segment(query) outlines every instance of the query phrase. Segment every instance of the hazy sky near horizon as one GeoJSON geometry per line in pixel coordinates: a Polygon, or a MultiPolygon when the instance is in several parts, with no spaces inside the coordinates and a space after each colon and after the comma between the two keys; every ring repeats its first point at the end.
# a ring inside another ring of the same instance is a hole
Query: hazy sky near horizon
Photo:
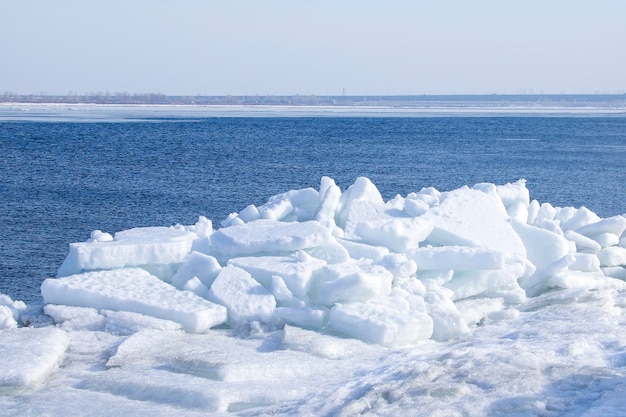
{"type": "Polygon", "coordinates": [[[309,1],[279,0],[250,1],[180,0],[113,0],[92,3],[82,0],[5,0],[0,6],[0,92],[57,94],[102,92],[157,93],[172,95],[290,95],[294,94],[341,95],[420,94],[626,93],[626,0],[528,0],[522,1],[476,0],[309,1]]]}

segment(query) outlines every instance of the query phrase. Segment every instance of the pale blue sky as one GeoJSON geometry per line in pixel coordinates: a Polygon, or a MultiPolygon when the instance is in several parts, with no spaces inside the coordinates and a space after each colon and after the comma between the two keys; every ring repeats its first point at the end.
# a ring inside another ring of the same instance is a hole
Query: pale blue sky
{"type": "Polygon", "coordinates": [[[323,95],[364,94],[606,93],[626,93],[626,1],[622,0],[479,0],[301,1],[113,0],[98,2],[79,0],[2,0],[0,4],[0,92],[61,94],[98,92],[161,93],[174,95],[313,94],[323,95]]]}

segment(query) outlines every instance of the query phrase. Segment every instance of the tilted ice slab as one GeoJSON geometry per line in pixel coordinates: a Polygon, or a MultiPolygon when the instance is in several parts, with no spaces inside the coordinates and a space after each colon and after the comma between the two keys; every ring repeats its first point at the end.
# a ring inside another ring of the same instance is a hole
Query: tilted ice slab
{"type": "Polygon", "coordinates": [[[7,328],[13,328],[17,327],[17,321],[19,318],[20,312],[26,309],[26,305],[21,301],[13,301],[11,298],[4,294],[0,294],[0,330],[7,328]]]}
{"type": "Polygon", "coordinates": [[[386,269],[378,265],[369,266],[367,265],[361,266],[356,263],[342,263],[344,264],[330,265],[323,268],[314,298],[318,304],[330,306],[340,302],[365,302],[377,296],[388,296],[391,290],[393,275],[386,269]]]}
{"type": "Polygon", "coordinates": [[[337,304],[331,309],[329,317],[329,325],[332,329],[349,336],[369,342],[387,346],[396,346],[409,345],[430,338],[433,332],[433,319],[425,313],[415,311],[411,312],[402,311],[386,305],[379,304],[351,303],[349,304],[337,304]]]}
{"type": "Polygon", "coordinates": [[[308,290],[310,286],[313,275],[326,265],[325,261],[310,256],[303,251],[299,251],[291,256],[271,256],[243,257],[233,258],[228,261],[229,265],[238,267],[247,271],[260,283],[266,288],[272,288],[272,278],[277,276],[281,278],[291,293],[298,298],[306,298],[308,290]]]}
{"type": "Polygon", "coordinates": [[[509,223],[509,216],[501,199],[494,190],[488,192],[463,187],[453,191],[442,193],[440,204],[432,208],[421,217],[432,220],[435,228],[426,240],[431,243],[444,246],[453,245],[475,247],[482,247],[499,251],[508,254],[525,255],[526,251],[522,242],[509,223]]]}
{"type": "Polygon", "coordinates": [[[41,382],[61,364],[65,353],[69,346],[70,341],[66,332],[53,327],[44,327],[42,328],[17,328],[0,330],[0,388],[30,386],[41,382]]]}
{"type": "Polygon", "coordinates": [[[193,241],[198,238],[197,234],[180,228],[164,227],[143,227],[117,232],[113,238],[107,234],[92,236],[92,240],[87,242],[71,243],[68,255],[58,271],[57,276],[60,277],[79,273],[83,271],[153,264],[166,264],[182,262],[191,251],[193,241]]]}
{"type": "Polygon", "coordinates": [[[181,324],[186,331],[200,333],[225,322],[227,318],[227,312],[224,307],[205,300],[188,291],[179,291],[140,268],[124,268],[115,270],[93,271],[55,279],[49,278],[42,283],[41,290],[45,303],[94,308],[100,310],[128,311],[173,321],[181,324]]]}
{"type": "Polygon", "coordinates": [[[401,253],[410,248],[415,248],[430,235],[434,226],[431,220],[417,217],[418,218],[406,218],[386,219],[372,220],[359,222],[356,226],[355,233],[365,242],[373,245],[386,247],[395,252],[401,253]]]}
{"type": "Polygon", "coordinates": [[[221,270],[211,287],[207,296],[212,301],[226,307],[228,311],[228,320],[231,325],[235,326],[241,323],[255,321],[266,323],[270,323],[272,318],[273,312],[276,307],[276,303],[275,299],[271,293],[252,278],[248,272],[240,268],[233,266],[227,266],[221,270]]]}
{"type": "Polygon", "coordinates": [[[327,243],[330,239],[330,231],[316,221],[296,222],[286,222],[264,219],[260,219],[245,224],[223,228],[217,231],[211,235],[211,245],[219,254],[230,257],[282,253],[321,246],[327,243]]]}
{"type": "Polygon", "coordinates": [[[504,255],[500,252],[493,250],[460,246],[445,246],[443,247],[429,247],[413,249],[407,252],[407,256],[416,262],[418,269],[427,270],[443,270],[447,269],[462,270],[498,270],[504,268],[504,255]]]}

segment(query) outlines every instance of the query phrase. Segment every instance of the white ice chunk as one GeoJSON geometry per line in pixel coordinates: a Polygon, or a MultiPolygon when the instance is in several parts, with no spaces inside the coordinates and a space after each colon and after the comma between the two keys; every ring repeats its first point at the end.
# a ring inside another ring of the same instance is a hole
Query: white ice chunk
{"type": "Polygon", "coordinates": [[[626,267],[617,266],[615,267],[602,267],[601,269],[603,273],[605,276],[623,280],[626,281],[626,267]]]}
{"type": "Polygon", "coordinates": [[[195,224],[190,226],[186,226],[186,230],[194,233],[199,237],[192,243],[192,251],[197,251],[203,253],[209,253],[211,249],[210,248],[210,236],[213,232],[213,226],[211,220],[203,216],[199,216],[199,220],[195,224]]]}
{"type": "Polygon", "coordinates": [[[228,215],[220,224],[224,227],[229,227],[234,226],[241,225],[245,223],[242,219],[238,217],[238,213],[234,212],[228,215]]]}
{"type": "Polygon", "coordinates": [[[484,193],[499,197],[496,190],[496,185],[492,183],[478,183],[471,187],[474,190],[480,191],[484,193]]]}
{"type": "Polygon", "coordinates": [[[455,271],[451,270],[422,270],[417,273],[417,278],[427,287],[437,286],[441,286],[452,280],[454,275],[455,271]]]}
{"type": "Polygon", "coordinates": [[[57,276],[61,277],[89,270],[105,269],[152,264],[160,264],[179,263],[183,261],[191,251],[193,241],[198,237],[195,233],[172,227],[143,227],[117,232],[112,241],[102,241],[71,243],[69,253],[58,271],[57,276]]]}
{"type": "Polygon", "coordinates": [[[587,251],[596,252],[600,251],[602,247],[599,243],[592,239],[576,232],[572,230],[567,230],[564,234],[565,238],[575,243],[577,251],[587,251]]]}
{"type": "Polygon", "coordinates": [[[481,247],[495,250],[509,254],[525,254],[524,245],[509,223],[509,216],[498,196],[463,187],[456,190],[442,194],[440,205],[434,207],[422,216],[431,219],[436,227],[426,241],[444,246],[451,245],[481,247]]]}
{"type": "Polygon", "coordinates": [[[280,220],[291,214],[294,208],[289,198],[284,194],[280,194],[270,198],[268,202],[259,208],[259,211],[261,218],[276,220],[280,220]]]}
{"type": "Polygon", "coordinates": [[[586,225],[599,222],[601,219],[599,216],[590,210],[583,206],[566,222],[561,224],[561,228],[565,231],[570,230],[576,230],[586,225]]]}
{"type": "Polygon", "coordinates": [[[281,322],[301,327],[315,329],[320,329],[324,327],[327,321],[328,310],[321,308],[315,308],[307,307],[303,308],[289,307],[279,307],[274,310],[274,319],[280,323],[281,322]]]}
{"type": "Polygon", "coordinates": [[[202,298],[206,298],[208,291],[208,287],[203,284],[198,277],[193,277],[186,282],[183,287],[183,290],[192,292],[202,298]]]}
{"type": "Polygon", "coordinates": [[[408,200],[417,200],[426,203],[428,207],[432,207],[439,204],[441,195],[440,191],[433,187],[424,187],[419,192],[415,193],[409,193],[406,198],[408,200]]]}
{"type": "Polygon", "coordinates": [[[563,235],[564,233],[557,221],[555,220],[543,218],[539,218],[535,221],[534,226],[559,235],[563,235]]]}
{"type": "Polygon", "coordinates": [[[95,230],[91,232],[90,240],[89,238],[88,242],[108,242],[113,241],[113,236],[108,233],[104,232],[100,230],[95,230]]]}
{"type": "Polygon", "coordinates": [[[564,288],[568,289],[573,288],[582,288],[590,290],[611,289],[622,291],[626,290],[626,282],[609,277],[605,277],[602,273],[592,273],[577,271],[560,271],[550,277],[547,281],[547,286],[551,288],[564,288]]]}
{"type": "Polygon", "coordinates": [[[336,185],[334,180],[328,177],[322,177],[319,190],[320,204],[318,209],[314,217],[320,224],[329,229],[335,231],[342,230],[336,227],[335,216],[341,195],[341,189],[336,185]]]}
{"type": "Polygon", "coordinates": [[[312,220],[319,205],[319,195],[317,191],[311,188],[289,191],[288,192],[276,195],[270,198],[267,203],[257,208],[262,219],[301,221],[312,220]]]}
{"type": "Polygon", "coordinates": [[[408,195],[404,202],[403,210],[407,215],[412,216],[420,216],[426,212],[431,206],[422,199],[414,197],[412,197],[417,195],[413,193],[408,195]]]}
{"type": "Polygon", "coordinates": [[[0,294],[0,330],[7,328],[13,328],[17,327],[17,322],[19,321],[21,312],[25,310],[26,306],[24,302],[20,301],[14,301],[8,296],[4,294],[0,294]]]}
{"type": "Polygon", "coordinates": [[[587,272],[601,272],[600,263],[599,258],[595,254],[587,253],[575,253],[571,255],[573,255],[575,259],[573,263],[569,265],[569,269],[578,271],[587,272]]]}
{"type": "Polygon", "coordinates": [[[572,207],[556,207],[556,212],[555,216],[553,220],[554,221],[559,225],[568,221],[576,214],[577,210],[576,208],[572,207]]]}
{"type": "Polygon", "coordinates": [[[306,253],[307,253],[315,258],[322,260],[330,264],[334,264],[346,262],[350,261],[350,255],[347,249],[337,241],[337,238],[331,237],[328,242],[324,245],[306,249],[306,253]]]}
{"type": "Polygon", "coordinates": [[[527,257],[537,269],[541,269],[562,258],[570,252],[570,245],[564,237],[537,227],[521,223],[511,219],[511,224],[521,239],[526,249],[527,257]]]}
{"type": "Polygon", "coordinates": [[[300,251],[290,256],[266,256],[233,258],[228,261],[228,264],[245,270],[259,283],[269,290],[272,286],[272,276],[280,276],[289,290],[296,297],[301,298],[305,298],[311,283],[312,277],[326,265],[325,261],[313,257],[302,251],[300,251]]]}
{"type": "Polygon", "coordinates": [[[54,323],[64,330],[73,331],[88,330],[92,331],[97,330],[103,330],[105,326],[105,317],[99,313],[96,309],[92,308],[71,306],[51,304],[46,304],[43,311],[46,315],[51,317],[54,323]]]}
{"type": "Polygon", "coordinates": [[[5,329],[0,332],[0,388],[30,386],[42,382],[49,375],[56,370],[63,360],[65,353],[69,346],[70,340],[65,331],[50,326],[39,328],[23,328],[5,329]]]}
{"type": "Polygon", "coordinates": [[[392,288],[389,298],[394,300],[401,299],[405,300],[408,304],[408,311],[414,311],[427,312],[427,309],[424,297],[427,292],[426,286],[419,280],[412,277],[403,277],[397,279],[392,288]]]}
{"type": "Polygon", "coordinates": [[[114,311],[104,310],[101,312],[104,318],[105,331],[112,334],[125,335],[132,335],[139,331],[148,329],[149,330],[167,331],[172,330],[182,330],[182,325],[173,321],[158,318],[128,311],[114,311]]]}
{"type": "Polygon", "coordinates": [[[538,222],[545,221],[549,221],[553,220],[556,215],[556,208],[549,203],[542,203],[536,217],[534,224],[537,225],[538,222]]]}
{"type": "MultiPolygon", "coordinates": [[[[319,195],[317,191],[311,188],[307,188],[300,190],[293,190],[270,197],[267,202],[257,209],[261,218],[275,220],[294,220],[301,221],[312,220],[315,212],[319,205],[319,195]]],[[[243,217],[239,215],[242,220],[246,221],[246,212],[243,217]]],[[[251,216],[251,220],[255,220],[255,216],[251,216]]]]}
{"type": "Polygon", "coordinates": [[[612,233],[607,232],[605,233],[601,233],[596,235],[592,235],[591,238],[599,244],[603,248],[619,245],[620,237],[612,233]]]}
{"type": "Polygon", "coordinates": [[[168,330],[182,330],[182,325],[175,322],[133,312],[104,310],[100,312],[92,308],[47,304],[44,308],[45,314],[51,317],[55,323],[61,328],[68,331],[104,331],[112,335],[131,335],[141,330],[150,329],[163,331],[168,330]]]}
{"type": "Polygon", "coordinates": [[[569,265],[575,262],[576,258],[573,254],[568,254],[541,269],[538,269],[532,276],[520,280],[520,286],[526,290],[526,292],[529,297],[534,297],[544,292],[547,288],[547,280],[553,275],[564,270],[568,269],[569,265]]]}
{"type": "Polygon", "coordinates": [[[528,206],[521,202],[518,202],[507,208],[507,212],[511,218],[523,223],[527,223],[529,213],[528,206]]]}
{"type": "Polygon", "coordinates": [[[356,301],[363,302],[380,295],[386,296],[390,294],[393,276],[390,272],[381,266],[377,265],[365,266],[361,267],[354,263],[347,264],[329,265],[322,270],[324,275],[314,298],[318,304],[330,306],[338,302],[345,302],[356,301]]]}
{"type": "Polygon", "coordinates": [[[219,253],[230,257],[290,252],[302,249],[311,248],[324,245],[330,240],[330,231],[315,221],[297,222],[282,222],[273,220],[261,219],[249,223],[220,229],[213,233],[211,237],[211,244],[219,253]]]}
{"type": "Polygon", "coordinates": [[[338,226],[345,230],[349,237],[353,227],[349,223],[355,224],[363,220],[378,218],[377,211],[384,212],[385,208],[383,199],[380,193],[374,184],[367,178],[363,177],[359,177],[341,196],[339,200],[335,219],[338,226]]]}
{"type": "Polygon", "coordinates": [[[459,311],[447,292],[452,292],[443,288],[441,288],[436,291],[431,291],[427,294],[425,299],[428,306],[428,312],[433,321],[433,331],[432,338],[437,341],[445,341],[467,335],[470,331],[459,311]]]}
{"type": "Polygon", "coordinates": [[[145,270],[152,275],[167,283],[171,283],[173,277],[179,269],[181,265],[180,263],[176,263],[172,264],[160,264],[140,265],[139,267],[145,270]]]}
{"type": "Polygon", "coordinates": [[[520,203],[527,208],[530,203],[529,189],[526,186],[526,180],[521,179],[515,182],[496,186],[496,190],[506,208],[508,209],[520,203]]]}
{"type": "Polygon", "coordinates": [[[494,312],[501,311],[504,307],[504,300],[501,298],[471,298],[469,299],[460,300],[455,303],[459,313],[468,326],[474,326],[480,323],[485,317],[494,312]]]}
{"type": "Polygon", "coordinates": [[[424,241],[430,234],[433,230],[434,226],[431,220],[419,217],[420,218],[400,218],[369,220],[356,223],[355,232],[365,242],[373,245],[386,247],[395,252],[400,253],[404,252],[408,249],[418,247],[419,242],[424,241]]]}
{"type": "Polygon", "coordinates": [[[489,290],[484,293],[485,297],[497,298],[501,298],[505,303],[510,304],[520,304],[526,302],[528,298],[525,290],[521,288],[519,284],[516,282],[510,284],[508,288],[504,286],[492,291],[489,290]]]}
{"type": "Polygon", "coordinates": [[[403,278],[411,276],[417,272],[417,264],[412,259],[408,259],[405,254],[388,254],[378,263],[382,266],[391,272],[394,277],[394,282],[398,278],[403,278]]]}
{"type": "Polygon", "coordinates": [[[481,295],[485,297],[503,297],[506,295],[510,302],[522,302],[525,298],[517,283],[519,278],[524,274],[524,265],[519,264],[506,264],[504,268],[500,270],[473,270],[455,271],[452,279],[443,285],[454,292],[453,300],[458,300],[481,295]]]}
{"type": "Polygon", "coordinates": [[[226,309],[199,297],[189,291],[179,291],[140,268],[125,268],[110,270],[89,272],[56,279],[47,279],[42,283],[41,292],[45,303],[94,308],[100,310],[129,311],[169,320],[180,323],[187,332],[200,333],[226,321],[226,309]]]}
{"type": "Polygon", "coordinates": [[[491,270],[502,269],[504,266],[504,255],[497,251],[488,249],[476,248],[461,246],[445,246],[441,247],[427,247],[408,250],[406,256],[415,261],[419,270],[491,270]]]}
{"type": "Polygon", "coordinates": [[[246,223],[252,221],[257,220],[261,217],[261,213],[260,213],[258,208],[253,204],[251,204],[239,212],[238,216],[242,221],[246,223]]]}
{"type": "Polygon", "coordinates": [[[533,225],[535,221],[537,218],[538,213],[540,209],[540,203],[536,200],[532,200],[528,208],[528,218],[526,223],[529,225],[533,225]]]}
{"type": "Polygon", "coordinates": [[[608,247],[603,249],[598,253],[598,257],[600,261],[601,266],[605,267],[620,266],[626,266],[626,248],[618,246],[614,246],[612,247],[608,247]]]}
{"type": "Polygon", "coordinates": [[[390,347],[409,345],[430,338],[433,332],[433,320],[425,313],[413,311],[409,312],[402,311],[378,304],[371,304],[354,303],[350,304],[337,304],[331,310],[329,316],[329,326],[336,331],[361,340],[390,347]]]}
{"type": "Polygon", "coordinates": [[[213,228],[212,221],[204,216],[199,216],[198,221],[193,225],[184,227],[186,230],[194,233],[200,238],[208,238],[213,232],[213,228]]]}
{"type": "Polygon", "coordinates": [[[588,237],[591,237],[605,233],[610,233],[619,237],[626,229],[626,217],[619,215],[621,216],[616,216],[605,218],[596,222],[585,225],[575,229],[577,232],[588,237]]]}
{"type": "Polygon", "coordinates": [[[555,221],[558,221],[559,224],[563,224],[570,220],[577,212],[578,211],[576,208],[572,207],[561,207],[557,209],[557,213],[555,217],[555,221]]]}
{"type": "Polygon", "coordinates": [[[351,259],[361,259],[365,258],[370,259],[374,261],[379,261],[385,256],[389,254],[389,250],[387,247],[379,246],[375,246],[368,244],[360,242],[344,239],[337,239],[337,242],[347,250],[351,259]]]}
{"type": "Polygon", "coordinates": [[[286,193],[294,208],[293,215],[294,219],[298,221],[304,221],[313,220],[320,204],[320,197],[318,191],[312,188],[304,188],[306,189],[292,190],[286,193]]]}
{"type": "Polygon", "coordinates": [[[189,280],[195,277],[208,289],[221,269],[219,262],[212,256],[207,255],[194,251],[189,255],[184,264],[180,267],[171,280],[172,285],[181,290],[189,280]]]}
{"type": "Polygon", "coordinates": [[[251,275],[245,270],[230,265],[223,268],[218,275],[210,289],[207,298],[212,301],[226,307],[228,311],[228,322],[232,325],[256,321],[264,323],[271,323],[273,312],[276,307],[276,301],[271,293],[251,277],[251,275]]]}
{"type": "Polygon", "coordinates": [[[0,305],[0,330],[4,329],[13,328],[17,328],[17,322],[14,317],[12,310],[8,306],[4,305],[0,305]]]}
{"type": "Polygon", "coordinates": [[[282,278],[276,275],[272,277],[272,281],[270,291],[274,297],[278,306],[283,307],[296,307],[301,308],[306,306],[308,299],[304,300],[295,297],[289,289],[282,278]]]}
{"type": "Polygon", "coordinates": [[[389,209],[386,205],[366,200],[356,200],[351,202],[348,208],[343,213],[343,224],[338,219],[337,222],[338,226],[342,227],[344,232],[343,237],[356,240],[360,237],[356,234],[355,230],[358,224],[365,221],[379,221],[385,219],[398,218],[387,213],[389,209]]]}

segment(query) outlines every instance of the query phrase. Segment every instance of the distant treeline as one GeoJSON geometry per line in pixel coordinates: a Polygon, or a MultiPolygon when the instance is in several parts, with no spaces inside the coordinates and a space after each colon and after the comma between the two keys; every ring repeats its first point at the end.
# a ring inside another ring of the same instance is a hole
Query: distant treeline
{"type": "Polygon", "coordinates": [[[514,105],[571,106],[576,107],[583,106],[626,107],[626,94],[583,94],[549,95],[506,95],[502,94],[484,95],[391,95],[371,96],[367,95],[345,96],[292,95],[288,96],[272,95],[263,95],[183,96],[171,96],[157,93],[141,94],[117,93],[101,93],[57,95],[39,94],[22,95],[4,92],[0,97],[0,102],[11,103],[50,103],[73,104],[164,105],[277,105],[330,106],[371,106],[418,107],[443,105],[448,106],[501,106],[514,105]]]}

